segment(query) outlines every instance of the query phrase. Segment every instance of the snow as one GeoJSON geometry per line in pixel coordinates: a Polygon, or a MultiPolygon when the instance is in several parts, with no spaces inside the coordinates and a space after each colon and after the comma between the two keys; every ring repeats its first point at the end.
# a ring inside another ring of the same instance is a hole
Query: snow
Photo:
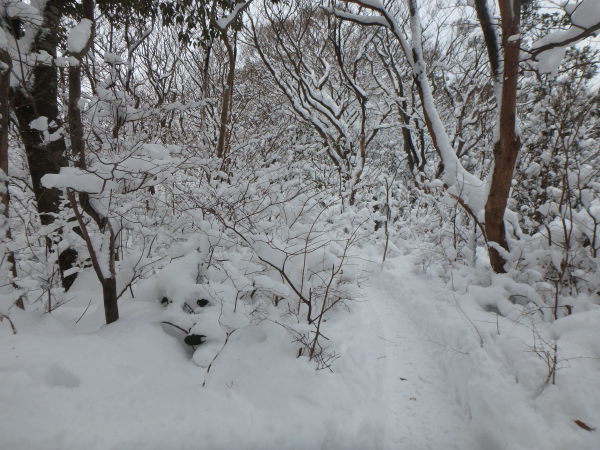
{"type": "Polygon", "coordinates": [[[69,53],[74,54],[78,54],[82,52],[88,44],[91,36],[93,23],[91,20],[84,18],[74,27],[70,30],[68,35],[67,42],[67,48],[69,53]]]}
{"type": "Polygon", "coordinates": [[[42,177],[42,184],[48,188],[56,187],[63,188],[71,188],[79,192],[98,193],[102,192],[107,185],[111,187],[112,183],[108,182],[95,174],[83,171],[81,169],[70,167],[61,167],[59,174],[47,174],[42,177]]]}
{"type": "Polygon", "coordinates": [[[112,65],[116,65],[125,64],[125,62],[120,56],[113,53],[107,52],[105,52],[103,60],[108,64],[112,65]]]}
{"type": "Polygon", "coordinates": [[[566,44],[551,48],[542,52],[535,58],[538,69],[543,73],[556,73],[564,55],[568,45],[571,45],[581,39],[580,37],[585,30],[597,27],[600,23],[600,0],[582,0],[574,4],[566,4],[565,11],[569,14],[572,25],[566,30],[560,30],[554,31],[543,37],[532,44],[531,51],[548,45],[566,43],[566,44]]]}
{"type": "Polygon", "coordinates": [[[466,170],[457,156],[439,113],[427,75],[428,71],[425,61],[422,44],[423,39],[421,23],[418,12],[410,18],[410,27],[412,35],[407,39],[402,27],[396,21],[393,14],[386,10],[378,0],[370,0],[365,2],[361,0],[356,3],[369,9],[378,11],[381,15],[374,15],[354,14],[334,8],[323,8],[328,12],[344,19],[368,25],[378,25],[390,29],[398,41],[420,87],[422,94],[422,107],[431,124],[431,132],[444,165],[442,176],[443,181],[452,195],[459,199],[478,217],[483,214],[483,208],[487,197],[486,184],[475,175],[466,170]]]}
{"type": "Polygon", "coordinates": [[[48,129],[48,121],[47,117],[43,116],[40,116],[32,121],[29,125],[29,126],[32,130],[43,131],[47,131],[48,129]]]}
{"type": "MultiPolygon", "coordinates": [[[[436,106],[431,87],[427,77],[427,70],[422,45],[422,30],[419,16],[417,11],[410,19],[413,49],[415,56],[413,64],[412,62],[413,71],[422,91],[423,109],[431,122],[432,134],[434,135],[441,158],[444,163],[444,170],[442,175],[443,181],[447,184],[449,192],[462,200],[476,216],[481,214],[487,198],[487,193],[484,189],[485,185],[479,178],[466,170],[461,163],[452,145],[436,106]]],[[[410,52],[405,50],[405,54],[411,54],[410,52]]]]}
{"type": "Polygon", "coordinates": [[[566,47],[558,47],[542,52],[537,58],[536,66],[541,73],[549,73],[556,74],[564,56],[566,52],[566,47]]]}
{"type": "Polygon", "coordinates": [[[221,30],[225,30],[238,16],[240,12],[244,9],[250,4],[252,0],[247,1],[241,1],[235,5],[230,14],[221,18],[216,21],[217,27],[221,29],[221,30]]]}
{"type": "MultiPolygon", "coordinates": [[[[209,374],[190,361],[190,355],[183,345],[157,325],[164,313],[159,305],[142,300],[122,301],[123,317],[115,326],[96,328],[102,317],[97,303],[76,327],[73,322],[94,293],[80,285],[76,300],[63,310],[40,318],[15,313],[19,335],[4,338],[0,346],[0,369],[3,373],[0,402],[14,406],[0,413],[1,444],[12,449],[39,448],[198,448],[224,449],[229,448],[338,448],[357,449],[380,448],[465,448],[462,435],[465,424],[441,380],[432,345],[422,342],[416,327],[395,304],[401,298],[386,298],[386,293],[370,287],[373,298],[352,306],[352,313],[343,313],[330,328],[331,338],[336,340],[343,355],[333,372],[317,371],[303,358],[296,359],[296,349],[285,329],[268,321],[236,330],[209,374]],[[36,424],[36,433],[24,433],[23,421],[36,424]]],[[[212,358],[218,348],[208,348],[212,358]]]]}
{"type": "Polygon", "coordinates": [[[382,9],[383,7],[383,3],[379,0],[360,0],[360,3],[365,6],[372,9],[382,9]]]}
{"type": "Polygon", "coordinates": [[[0,28],[0,50],[8,50],[9,47],[6,33],[5,33],[4,29],[0,28]]]}
{"type": "Polygon", "coordinates": [[[54,59],[54,62],[57,67],[61,67],[66,68],[64,67],[69,67],[70,63],[70,58],[64,57],[58,57],[54,59]]]}
{"type": "MultiPolygon", "coordinates": [[[[212,157],[211,135],[220,97],[201,99],[188,78],[188,46],[164,47],[160,27],[147,29],[127,45],[114,41],[97,78],[84,81],[85,99],[80,100],[86,139],[86,170],[66,166],[42,177],[43,186],[89,193],[89,204],[106,222],[97,223],[83,207],[83,221],[74,221],[66,198],[53,223],[42,226],[28,184],[28,162],[15,139],[9,141],[11,202],[10,233],[0,246],[15,253],[17,276],[5,269],[9,259],[3,257],[0,307],[0,449],[165,449],[499,449],[598,450],[600,434],[577,424],[600,428],[600,293],[599,277],[600,206],[594,123],[581,110],[587,92],[578,86],[573,105],[583,124],[571,131],[551,126],[565,78],[540,103],[531,73],[523,73],[523,153],[505,218],[510,251],[501,249],[508,273],[494,275],[482,231],[457,203],[458,196],[480,220],[489,184],[493,113],[485,66],[472,59],[469,35],[455,41],[466,60],[432,61],[428,70],[432,28],[402,16],[406,8],[388,14],[380,0],[367,0],[342,11],[327,9],[343,18],[372,25],[363,34],[348,24],[339,29],[356,75],[343,76],[318,21],[309,21],[324,42],[297,60],[295,48],[284,62],[285,48],[265,47],[268,72],[251,51],[236,85],[229,160],[212,157]],[[86,256],[95,249],[100,276],[116,275],[120,319],[106,326],[100,283],[86,256]],[[411,176],[404,157],[400,127],[414,131],[426,167],[411,176]],[[58,277],[57,255],[66,248],[76,249],[80,259],[64,275],[77,273],[76,285],[65,292],[58,277]],[[449,99],[439,97],[429,81],[431,69],[448,80],[449,99]],[[119,54],[126,55],[131,84],[140,96],[123,89],[119,54]],[[356,93],[369,97],[362,129],[356,93]],[[436,140],[437,153],[425,135],[424,111],[436,140]],[[396,103],[399,79],[406,81],[405,105],[396,103]],[[363,129],[370,144],[366,158],[357,149],[363,129]],[[398,58],[398,79],[381,67],[398,58]],[[395,117],[397,106],[411,113],[409,125],[395,117]],[[382,25],[397,38],[390,41],[374,32],[382,25]],[[564,142],[543,152],[555,132],[564,142]],[[355,205],[347,205],[349,190],[358,186],[355,205]],[[459,158],[455,155],[457,141],[470,150],[459,158]],[[483,75],[461,82],[462,70],[483,75]],[[454,115],[470,125],[459,133],[454,115]],[[422,100],[411,83],[411,74],[421,86],[422,100]],[[86,243],[77,232],[87,222],[86,243]],[[440,152],[445,172],[436,174],[440,152]],[[22,297],[26,312],[14,305],[22,297]]],[[[46,52],[31,53],[25,44],[12,81],[30,87],[33,63],[76,65],[93,28],[84,20],[68,32],[67,53],[56,58],[46,52]]],[[[57,119],[38,117],[29,126],[45,142],[68,137],[57,119]]],[[[596,17],[589,0],[565,6],[579,25],[596,17]]],[[[553,70],[562,58],[563,45],[542,54],[540,69],[553,70]]],[[[219,22],[223,28],[250,3],[232,2],[233,13],[219,22]]],[[[22,45],[38,28],[28,25],[22,45]]],[[[44,0],[25,2],[44,9],[44,0]]],[[[60,118],[66,115],[64,102],[59,102],[60,118]]]]}
{"type": "Polygon", "coordinates": [[[323,7],[324,10],[341,18],[349,20],[354,21],[368,25],[377,25],[389,28],[389,25],[386,20],[379,16],[373,16],[357,14],[353,14],[336,8],[328,7],[323,7]]]}
{"type": "Polygon", "coordinates": [[[41,2],[36,2],[38,3],[37,7],[31,5],[21,1],[8,1],[5,6],[6,16],[10,18],[20,18],[33,24],[41,25],[43,20],[39,12],[45,4],[41,4],[41,2]]]}
{"type": "Polygon", "coordinates": [[[582,0],[578,2],[569,4],[564,9],[570,14],[572,25],[582,28],[590,28],[600,23],[600,0],[582,0]]]}
{"type": "MultiPolygon", "coordinates": [[[[362,268],[371,272],[358,298],[328,320],[327,335],[339,356],[331,371],[318,371],[303,357],[297,358],[297,346],[284,328],[271,321],[237,323],[226,344],[209,342],[193,352],[182,343],[183,332],[161,323],[177,310],[174,304],[165,309],[155,300],[162,293],[146,288],[120,302],[121,320],[105,327],[98,288],[89,272],[81,274],[67,304],[50,314],[41,315],[16,311],[11,314],[19,334],[0,334],[0,403],[11,406],[0,409],[0,445],[4,448],[92,449],[123,448],[297,449],[302,448],[379,449],[533,449],[596,448],[597,434],[584,431],[572,423],[575,418],[591,424],[600,424],[600,383],[594,374],[564,368],[567,383],[551,386],[536,396],[526,393],[537,381],[539,367],[521,363],[536,359],[528,349],[525,334],[515,334],[520,325],[507,319],[492,320],[492,313],[483,311],[468,293],[450,291],[443,281],[416,273],[417,254],[395,255],[385,267],[367,261],[362,268]]],[[[576,315],[554,323],[552,331],[563,343],[565,355],[588,345],[598,349],[599,314],[579,320],[576,315]]],[[[193,266],[195,261],[183,259],[157,283],[178,284],[186,267],[193,266]]],[[[216,305],[203,308],[204,324],[197,329],[213,337],[220,327],[207,328],[207,317],[222,317],[223,311],[216,305]]],[[[364,251],[364,260],[374,260],[377,255],[364,251]]],[[[590,364],[589,360],[572,360],[572,364],[590,364]]]]}

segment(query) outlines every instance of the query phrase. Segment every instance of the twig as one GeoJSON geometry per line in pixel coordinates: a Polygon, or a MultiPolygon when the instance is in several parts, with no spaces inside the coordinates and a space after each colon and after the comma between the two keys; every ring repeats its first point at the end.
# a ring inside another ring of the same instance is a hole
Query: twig
{"type": "Polygon", "coordinates": [[[167,321],[163,321],[160,323],[165,324],[166,324],[174,327],[178,329],[187,334],[189,333],[189,330],[185,330],[185,329],[179,326],[167,321]]]}
{"type": "Polygon", "coordinates": [[[75,325],[76,324],[81,320],[88,310],[91,304],[93,298],[90,298],[90,300],[87,306],[80,317],[75,321],[75,325]]]}
{"type": "Polygon", "coordinates": [[[10,324],[14,335],[18,334],[15,326],[13,322],[8,315],[2,314],[0,314],[0,322],[2,322],[5,318],[10,324]]]}
{"type": "Polygon", "coordinates": [[[212,359],[210,363],[207,368],[202,386],[202,387],[206,387],[208,375],[211,369],[213,364],[221,353],[227,344],[230,337],[237,329],[235,329],[231,331],[226,333],[226,337],[224,342],[220,349],[219,350],[212,359]]]}
{"type": "Polygon", "coordinates": [[[453,271],[451,269],[450,273],[451,277],[452,289],[452,296],[456,305],[461,312],[476,332],[479,337],[480,343],[480,347],[484,347],[484,340],[481,333],[480,332],[477,327],[467,314],[465,312],[459,303],[454,293],[455,291],[453,275],[453,271]]]}

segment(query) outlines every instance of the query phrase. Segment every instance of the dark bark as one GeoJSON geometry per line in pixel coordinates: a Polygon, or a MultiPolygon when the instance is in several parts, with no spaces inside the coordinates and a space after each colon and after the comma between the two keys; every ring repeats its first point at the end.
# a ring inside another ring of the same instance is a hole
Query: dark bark
{"type": "MultiPolygon", "coordinates": [[[[79,60],[79,64],[75,65],[70,65],[68,69],[68,90],[69,94],[68,103],[68,124],[71,147],[71,153],[75,161],[76,168],[87,169],[86,158],[86,145],[84,137],[84,128],[79,105],[81,97],[82,70],[81,65],[81,60],[88,52],[93,41],[94,27],[92,27],[90,38],[83,49],[78,53],[69,55],[79,60]]],[[[93,208],[89,200],[89,195],[86,193],[79,193],[79,203],[82,208],[97,224],[102,231],[106,223],[106,219],[93,208]]],[[[84,9],[84,18],[94,21],[94,8],[92,0],[84,0],[82,5],[84,9]]]]}
{"type": "Polygon", "coordinates": [[[499,49],[497,36],[487,3],[487,0],[475,0],[475,7],[480,25],[486,45],[490,67],[495,83],[500,82],[500,49],[499,49]]]}
{"type": "MultiPolygon", "coordinates": [[[[398,111],[401,119],[403,140],[404,142],[404,149],[409,165],[409,169],[414,176],[415,169],[422,173],[425,161],[420,161],[412,137],[410,126],[410,117],[407,112],[408,105],[406,100],[402,100],[398,106],[398,111]]],[[[403,86],[400,80],[399,83],[399,97],[404,98],[403,86]]]]}
{"type": "MultiPolygon", "coordinates": [[[[110,234],[109,251],[109,260],[108,275],[104,272],[99,263],[98,256],[88,232],[87,225],[78,209],[74,193],[69,193],[69,199],[75,215],[78,221],[82,236],[86,242],[94,270],[102,286],[106,324],[114,322],[119,318],[115,268],[116,248],[116,239],[107,219],[95,210],[89,200],[89,195],[85,193],[79,193],[79,205],[96,223],[101,231],[108,229],[110,234]]],[[[81,95],[81,60],[89,50],[93,42],[94,26],[92,26],[90,37],[84,48],[78,53],[73,53],[69,55],[77,59],[78,64],[69,66],[68,74],[69,88],[68,111],[69,134],[71,143],[71,152],[76,159],[76,165],[82,169],[86,169],[86,143],[84,137],[84,127],[79,106],[81,95]]],[[[83,0],[84,18],[94,21],[94,0],[83,0]]]]}
{"type": "MultiPolygon", "coordinates": [[[[443,172],[445,167],[444,162],[438,141],[438,136],[435,130],[430,116],[430,112],[425,105],[424,92],[424,84],[428,83],[427,74],[422,71],[424,66],[421,60],[422,51],[418,51],[413,46],[412,57],[414,61],[413,76],[419,98],[422,106],[423,118],[434,148],[440,158],[440,160],[436,177],[439,177],[443,172]]],[[[410,19],[417,18],[418,7],[416,1],[412,0],[409,0],[408,4],[409,8],[410,19]]],[[[415,45],[414,39],[412,44],[415,45]]],[[[418,24],[420,28],[420,21],[418,24]]]]}
{"type": "MultiPolygon", "coordinates": [[[[345,82],[352,90],[360,108],[360,129],[358,143],[358,151],[360,158],[360,163],[357,163],[354,174],[351,177],[351,192],[349,198],[349,205],[354,206],[358,189],[357,186],[361,180],[366,160],[367,146],[366,132],[367,112],[367,106],[368,98],[364,95],[364,91],[360,88],[355,77],[355,72],[351,76],[346,69],[342,52],[341,36],[337,28],[334,27],[331,39],[339,68],[345,82]]],[[[347,172],[351,172],[351,168],[349,164],[347,172]]]]}
{"type": "MultiPolygon", "coordinates": [[[[520,25],[521,0],[499,0],[502,23],[502,45],[504,52],[504,62],[500,109],[499,114],[499,137],[493,148],[494,160],[494,168],[488,198],[485,207],[485,229],[488,242],[494,242],[505,250],[509,249],[506,236],[504,217],[511,187],[514,169],[520,149],[520,139],[516,130],[516,114],[520,45],[521,39],[510,38],[520,34],[520,25]]],[[[496,273],[505,273],[505,260],[496,248],[490,246],[489,251],[491,266],[496,273]]]]}
{"type": "MultiPolygon", "coordinates": [[[[9,223],[9,209],[10,205],[9,196],[8,169],[8,140],[10,113],[9,92],[10,94],[10,79],[12,60],[9,54],[6,50],[0,50],[0,133],[0,171],[2,176],[4,185],[0,192],[0,199],[2,210],[5,220],[5,234],[4,238],[8,241],[12,239],[9,223]]],[[[12,251],[7,254],[6,259],[13,277],[17,276],[16,260],[12,251]]],[[[19,298],[15,303],[17,307],[24,309],[23,299],[19,298]]],[[[13,284],[13,287],[18,287],[13,284]]]]}
{"type": "Polygon", "coordinates": [[[116,282],[115,278],[110,278],[102,279],[103,297],[106,324],[113,323],[119,319],[118,302],[117,295],[116,282]]]}
{"type": "Polygon", "coordinates": [[[9,209],[8,178],[8,143],[9,121],[10,108],[9,106],[10,76],[11,60],[10,56],[6,50],[0,50],[0,142],[0,168],[2,175],[4,186],[0,191],[0,199],[2,206],[2,212],[8,221],[9,209]]]}
{"type": "MultiPolygon", "coordinates": [[[[58,109],[58,79],[56,65],[37,63],[32,70],[32,87],[20,86],[11,90],[11,102],[17,119],[19,132],[24,146],[29,166],[33,190],[42,225],[52,224],[60,209],[61,191],[55,188],[45,188],[41,182],[41,178],[48,173],[58,173],[61,167],[68,166],[65,142],[63,136],[46,143],[41,132],[30,128],[30,123],[41,116],[46,116],[50,125],[49,133],[55,132],[62,126],[58,109]]],[[[62,0],[49,0],[43,12],[43,23],[34,40],[31,51],[36,52],[44,51],[54,58],[57,52],[58,38],[58,28],[61,17],[62,0]]],[[[64,277],[63,272],[72,267],[77,258],[75,249],[67,249],[59,254],[59,265],[63,285],[67,290],[76,279],[76,274],[64,277]]],[[[48,246],[52,246],[49,239],[48,246]]]]}
{"type": "Polygon", "coordinates": [[[408,102],[405,96],[404,83],[401,74],[393,60],[393,56],[389,52],[384,49],[379,52],[381,61],[390,79],[395,79],[397,85],[394,89],[396,96],[400,99],[396,104],[401,123],[401,129],[403,137],[404,149],[411,174],[415,176],[415,170],[422,172],[424,168],[425,160],[420,160],[413,137],[413,133],[411,130],[411,118],[408,112],[408,102]]]}
{"type": "Polygon", "coordinates": [[[109,258],[108,277],[104,272],[99,260],[98,255],[88,231],[87,225],[79,208],[76,197],[73,191],[68,188],[67,196],[80,228],[82,236],[86,244],[93,268],[102,286],[106,323],[109,324],[119,319],[118,304],[118,297],[116,285],[116,274],[114,261],[116,237],[110,228],[110,223],[108,226],[110,232],[109,251],[109,258]]]}
{"type": "MultiPolygon", "coordinates": [[[[221,34],[223,42],[226,48],[228,60],[228,70],[225,87],[222,99],[219,134],[216,153],[217,157],[225,160],[229,149],[231,112],[235,74],[236,51],[232,45],[227,34],[227,30],[223,30],[221,34]]],[[[234,33],[234,42],[236,38],[234,33]]]]}

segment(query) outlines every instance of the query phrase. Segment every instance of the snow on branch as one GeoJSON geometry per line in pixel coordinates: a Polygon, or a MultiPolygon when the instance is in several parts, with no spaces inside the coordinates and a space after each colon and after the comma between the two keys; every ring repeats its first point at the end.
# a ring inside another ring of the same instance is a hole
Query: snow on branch
{"type": "Polygon", "coordinates": [[[389,24],[385,21],[383,17],[379,16],[373,16],[357,14],[353,14],[336,8],[330,7],[323,7],[323,10],[341,19],[345,20],[359,24],[369,26],[381,26],[389,29],[389,24]]]}
{"type": "Polygon", "coordinates": [[[253,0],[249,0],[247,1],[243,1],[235,6],[229,15],[223,17],[215,21],[216,26],[222,31],[229,27],[230,24],[234,22],[245,9],[251,4],[253,0]]]}
{"type": "Polygon", "coordinates": [[[427,66],[423,55],[422,40],[422,28],[416,0],[409,0],[410,20],[410,36],[399,26],[392,12],[376,0],[343,0],[347,3],[352,3],[364,8],[377,12],[379,16],[356,15],[348,12],[330,8],[326,10],[343,20],[347,20],[366,25],[380,25],[390,30],[400,44],[407,62],[411,68],[417,85],[427,127],[433,143],[444,165],[442,179],[451,194],[460,197],[463,204],[476,217],[483,209],[486,199],[485,184],[477,177],[466,170],[461,163],[452,145],[434,100],[432,90],[427,75],[427,66]]]}
{"type": "Polygon", "coordinates": [[[72,167],[61,167],[59,174],[47,174],[43,176],[41,180],[43,185],[47,188],[70,188],[80,192],[94,193],[97,194],[103,192],[103,191],[108,181],[90,172],[84,171],[80,169],[72,167]]]}
{"type": "Polygon", "coordinates": [[[554,31],[534,42],[529,51],[541,72],[548,73],[556,72],[561,62],[567,47],[583,40],[589,37],[596,36],[600,30],[600,0],[582,0],[576,4],[567,4],[564,8],[571,22],[570,29],[554,31]]]}
{"type": "Polygon", "coordinates": [[[84,18],[74,27],[69,32],[67,40],[67,45],[69,53],[77,55],[83,53],[90,43],[93,29],[93,21],[84,18]]]}

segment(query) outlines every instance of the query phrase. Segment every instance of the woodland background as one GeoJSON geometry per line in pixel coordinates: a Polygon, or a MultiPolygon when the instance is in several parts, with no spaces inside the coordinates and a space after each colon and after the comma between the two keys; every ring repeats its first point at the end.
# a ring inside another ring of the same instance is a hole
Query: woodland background
{"type": "MultiPolygon", "coordinates": [[[[600,28],[600,1],[556,2],[531,0],[383,1],[70,0],[0,1],[0,6],[0,159],[2,183],[0,328],[6,348],[16,345],[35,353],[27,336],[47,337],[50,359],[59,354],[48,319],[62,324],[61,333],[106,333],[105,323],[132,339],[142,322],[154,347],[171,338],[187,354],[180,366],[197,364],[207,375],[233,344],[243,349],[242,331],[267,325],[266,339],[289,356],[312,361],[304,365],[334,372],[352,333],[335,341],[327,330],[365,298],[369,280],[377,279],[392,292],[419,285],[420,306],[406,299],[399,307],[438,333],[447,320],[460,332],[440,338],[469,355],[481,351],[487,356],[472,366],[449,359],[444,373],[455,383],[457,403],[486,417],[478,444],[502,449],[521,416],[490,426],[511,407],[472,403],[486,385],[465,380],[489,358],[508,371],[497,392],[525,383],[525,391],[513,395],[533,410],[549,406],[545,422],[531,426],[536,441],[560,448],[594,448],[598,394],[590,395],[600,368],[600,148],[597,33],[600,28]],[[430,294],[422,276],[443,289],[453,314],[427,303],[430,294]],[[468,333],[474,341],[461,341],[460,334],[468,333]]],[[[514,434],[514,442],[531,449],[525,429],[514,434]]],[[[72,378],[51,368],[51,380],[72,378]]],[[[367,318],[370,308],[355,307],[367,318]]],[[[245,370],[233,364],[231,374],[245,370]]]]}

